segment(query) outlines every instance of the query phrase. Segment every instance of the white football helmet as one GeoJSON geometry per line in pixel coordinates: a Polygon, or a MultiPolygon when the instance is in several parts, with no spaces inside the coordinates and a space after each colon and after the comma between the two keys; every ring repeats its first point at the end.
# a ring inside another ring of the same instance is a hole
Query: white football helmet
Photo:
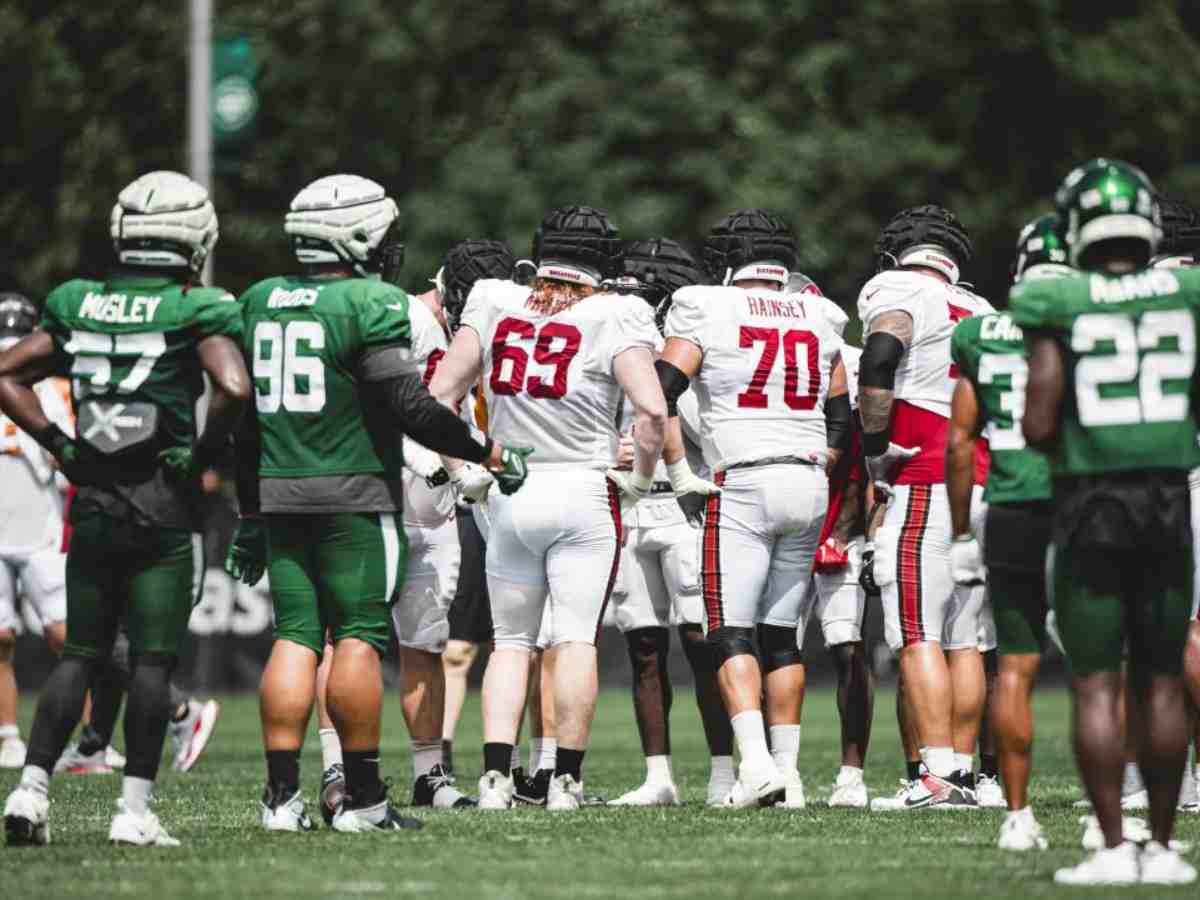
{"type": "Polygon", "coordinates": [[[111,213],[110,232],[119,261],[127,265],[163,268],[184,267],[193,272],[199,271],[218,239],[218,219],[207,189],[179,172],[160,170],[142,175],[122,190],[111,213]]]}
{"type": "Polygon", "coordinates": [[[377,252],[399,216],[398,206],[379,183],[357,175],[339,174],[321,178],[302,189],[293,200],[285,219],[285,232],[292,237],[295,256],[302,264],[350,263],[361,275],[375,266],[377,252]]]}

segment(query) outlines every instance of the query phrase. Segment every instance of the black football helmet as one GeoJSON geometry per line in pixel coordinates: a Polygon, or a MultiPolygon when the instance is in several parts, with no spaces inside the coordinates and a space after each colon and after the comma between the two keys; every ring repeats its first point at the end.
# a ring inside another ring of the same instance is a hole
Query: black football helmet
{"type": "Polygon", "coordinates": [[[704,243],[702,253],[704,263],[711,276],[721,284],[729,284],[739,273],[742,278],[764,277],[786,284],[789,272],[796,267],[797,247],[791,225],[780,216],[762,209],[740,209],[727,215],[713,225],[704,243]],[[757,263],[764,264],[764,268],[775,269],[781,268],[785,271],[743,272],[746,268],[757,263]]]}
{"type": "Polygon", "coordinates": [[[606,211],[589,206],[569,206],[556,209],[547,214],[535,233],[532,245],[532,257],[538,268],[537,275],[541,277],[598,286],[603,280],[618,276],[622,249],[618,227],[611,220],[606,211]]]}
{"type": "Polygon", "coordinates": [[[679,243],[666,237],[631,242],[625,249],[622,266],[624,280],[631,282],[631,290],[640,296],[656,310],[656,320],[661,330],[673,293],[682,287],[707,283],[708,279],[692,255],[679,243]]]}
{"type": "Polygon", "coordinates": [[[450,249],[435,279],[436,284],[441,294],[442,304],[450,329],[455,331],[471,290],[477,281],[483,279],[494,279],[507,280],[512,278],[516,260],[512,250],[505,242],[497,240],[471,239],[459,242],[450,249]]]}
{"type": "Polygon", "coordinates": [[[1193,266],[1200,262],[1200,212],[1179,198],[1159,193],[1157,197],[1162,221],[1162,238],[1151,261],[1151,266],[1164,268],[1169,267],[1193,266]]]}
{"type": "Polygon", "coordinates": [[[933,269],[946,275],[951,283],[957,283],[962,270],[972,257],[972,245],[966,228],[951,211],[933,203],[902,210],[885,226],[875,244],[877,271],[900,267],[918,266],[933,269]]]}
{"type": "Polygon", "coordinates": [[[19,339],[33,332],[38,324],[39,314],[36,306],[24,295],[14,292],[0,292],[0,340],[19,339]]]}

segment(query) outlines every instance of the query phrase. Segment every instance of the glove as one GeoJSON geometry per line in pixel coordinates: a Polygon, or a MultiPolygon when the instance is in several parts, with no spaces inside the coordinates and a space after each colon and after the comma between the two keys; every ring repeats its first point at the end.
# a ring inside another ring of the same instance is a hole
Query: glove
{"type": "Polygon", "coordinates": [[[224,570],[229,576],[250,586],[254,585],[262,578],[266,568],[267,546],[265,526],[261,518],[242,518],[239,522],[234,539],[224,563],[224,570]]]}
{"type": "Polygon", "coordinates": [[[950,563],[952,578],[957,585],[979,585],[985,583],[987,571],[982,558],[982,551],[979,543],[973,535],[965,534],[955,538],[950,549],[950,563]]]}
{"type": "Polygon", "coordinates": [[[890,497],[892,493],[891,488],[891,482],[897,465],[911,458],[920,452],[920,448],[905,447],[889,442],[886,450],[877,456],[865,456],[865,463],[869,477],[879,491],[890,497]]]}
{"type": "Polygon", "coordinates": [[[506,447],[501,449],[499,468],[491,470],[502,494],[508,496],[518,491],[523,484],[528,474],[528,467],[525,459],[534,452],[534,448],[510,448],[506,447]]]}
{"type": "Polygon", "coordinates": [[[175,447],[161,451],[158,455],[158,459],[167,476],[171,480],[181,484],[194,484],[205,469],[211,467],[211,459],[197,446],[187,447],[175,447]]]}
{"type": "Polygon", "coordinates": [[[77,486],[89,486],[103,483],[106,479],[95,464],[96,453],[89,453],[56,425],[52,425],[35,439],[52,455],[58,467],[70,484],[77,486]]]}
{"type": "Polygon", "coordinates": [[[450,476],[443,464],[439,455],[429,450],[405,435],[403,442],[404,465],[415,474],[423,478],[428,487],[435,488],[442,486],[450,482],[450,476]]]}
{"type": "Polygon", "coordinates": [[[861,568],[859,582],[865,593],[869,596],[879,597],[881,592],[874,576],[874,548],[872,543],[867,543],[864,547],[861,559],[861,568]]]}
{"type": "Polygon", "coordinates": [[[449,480],[463,502],[471,504],[485,500],[491,487],[495,480],[491,474],[481,466],[471,463],[464,463],[459,469],[449,475],[449,480]]]}
{"type": "Polygon", "coordinates": [[[689,523],[694,527],[698,527],[702,524],[704,511],[709,497],[721,494],[721,488],[713,483],[698,477],[690,469],[685,458],[666,466],[668,475],[677,501],[689,523]]]}
{"type": "Polygon", "coordinates": [[[648,495],[653,482],[652,476],[644,477],[633,471],[625,471],[611,468],[605,472],[608,479],[614,483],[620,494],[620,500],[622,512],[628,512],[639,501],[648,495]]]}
{"type": "Polygon", "coordinates": [[[840,571],[846,569],[849,564],[848,552],[835,537],[831,536],[817,548],[814,560],[814,571],[825,573],[840,571]]]}

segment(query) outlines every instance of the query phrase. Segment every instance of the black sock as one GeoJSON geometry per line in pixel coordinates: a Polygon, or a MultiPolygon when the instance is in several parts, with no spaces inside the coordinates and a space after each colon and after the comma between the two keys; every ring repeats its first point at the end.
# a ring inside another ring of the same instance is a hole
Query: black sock
{"type": "Polygon", "coordinates": [[[53,770],[79,720],[90,681],[91,660],[64,655],[43,687],[37,706],[28,746],[26,764],[40,767],[50,774],[53,770]]]}
{"type": "Polygon", "coordinates": [[[560,746],[557,750],[556,758],[555,775],[572,775],[577,782],[582,781],[581,771],[585,750],[577,750],[567,749],[560,746]]]}
{"type": "Polygon", "coordinates": [[[998,768],[998,759],[996,755],[985,754],[981,754],[978,775],[985,776],[995,779],[999,777],[998,768]]]}
{"type": "Polygon", "coordinates": [[[443,762],[443,766],[446,772],[452,774],[453,772],[453,759],[452,754],[453,742],[450,740],[442,739],[443,762]]]}
{"type": "Polygon", "coordinates": [[[135,656],[132,660],[132,670],[124,720],[125,752],[127,759],[124,774],[128,776],[154,780],[159,767],[170,712],[168,683],[175,660],[155,657],[138,660],[135,656]]]}
{"type": "Polygon", "coordinates": [[[343,751],[346,786],[347,806],[361,808],[374,805],[382,799],[386,791],[379,777],[380,754],[378,748],[367,751],[343,751]]]}
{"type": "Polygon", "coordinates": [[[267,750],[266,754],[268,777],[268,789],[279,802],[290,798],[299,790],[299,750],[267,750]]]}
{"type": "Polygon", "coordinates": [[[484,743],[484,772],[497,771],[507,776],[510,774],[511,763],[514,745],[506,743],[484,743]]]}
{"type": "Polygon", "coordinates": [[[916,781],[920,776],[921,760],[913,761],[906,761],[906,770],[908,781],[916,781]]]}

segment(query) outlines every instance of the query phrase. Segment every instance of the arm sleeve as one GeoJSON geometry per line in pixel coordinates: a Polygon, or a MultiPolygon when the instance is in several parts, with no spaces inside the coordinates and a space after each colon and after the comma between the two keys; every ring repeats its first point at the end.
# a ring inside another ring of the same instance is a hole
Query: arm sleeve
{"type": "Polygon", "coordinates": [[[419,372],[411,372],[383,380],[373,382],[371,387],[377,395],[377,400],[389,410],[401,431],[430,450],[443,455],[476,463],[483,463],[491,453],[491,439],[482,444],[475,440],[468,425],[451,410],[434,399],[423,383],[419,372]]]}
{"type": "Polygon", "coordinates": [[[882,388],[890,390],[894,388],[895,373],[904,354],[905,350],[903,343],[892,334],[884,332],[873,332],[868,337],[860,361],[859,380],[860,386],[882,388]]]}
{"type": "Polygon", "coordinates": [[[260,492],[259,469],[261,453],[261,437],[256,409],[252,405],[245,413],[234,434],[235,456],[235,479],[240,515],[251,516],[260,514],[260,492]]]}

